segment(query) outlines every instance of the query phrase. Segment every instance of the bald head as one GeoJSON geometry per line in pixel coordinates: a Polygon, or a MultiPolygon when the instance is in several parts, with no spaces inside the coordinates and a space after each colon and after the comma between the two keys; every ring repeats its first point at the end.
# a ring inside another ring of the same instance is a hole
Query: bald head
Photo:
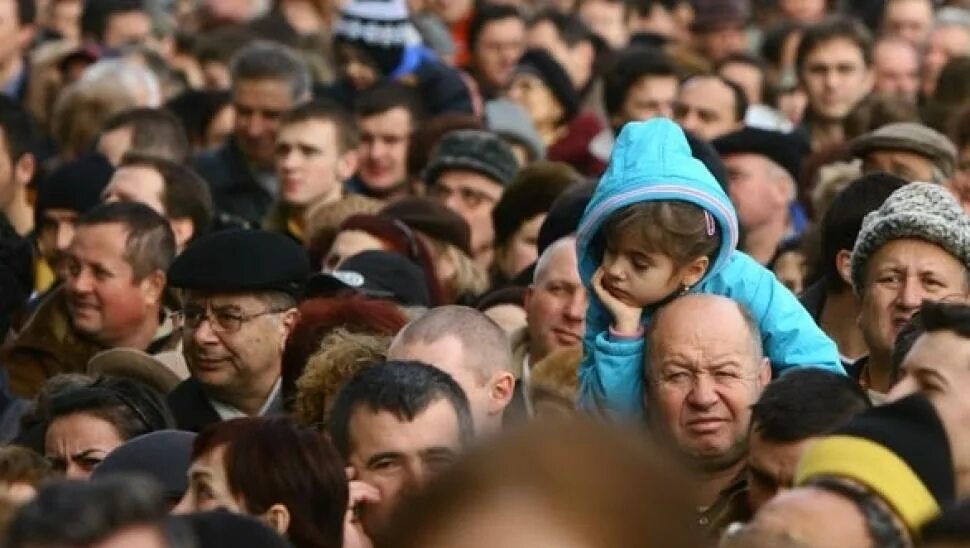
{"type": "Polygon", "coordinates": [[[652,351],[663,348],[663,339],[671,335],[686,336],[703,339],[712,335],[730,336],[737,335],[748,344],[753,361],[759,361],[763,356],[760,331],[749,311],[736,301],[723,296],[707,294],[689,294],[678,298],[660,309],[649,326],[647,336],[652,351]]]}
{"type": "Polygon", "coordinates": [[[533,284],[539,284],[543,282],[548,278],[550,271],[563,264],[576,265],[574,269],[578,272],[578,265],[576,257],[576,239],[572,236],[566,236],[550,244],[537,260],[533,276],[533,284]]]}

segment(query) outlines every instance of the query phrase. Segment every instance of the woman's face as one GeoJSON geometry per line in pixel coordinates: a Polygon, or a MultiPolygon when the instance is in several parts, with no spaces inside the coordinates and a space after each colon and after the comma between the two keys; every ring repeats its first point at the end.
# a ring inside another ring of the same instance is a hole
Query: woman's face
{"type": "Polygon", "coordinates": [[[330,249],[324,259],[322,266],[322,270],[329,273],[339,269],[340,265],[348,259],[362,252],[374,250],[383,251],[385,248],[382,241],[369,233],[359,230],[343,230],[337,234],[330,249]]]}
{"type": "Polygon", "coordinates": [[[234,513],[244,513],[241,503],[234,498],[230,490],[225,468],[225,455],[226,445],[220,445],[203,454],[192,462],[188,472],[188,488],[182,499],[172,512],[176,514],[187,514],[224,509],[234,513]]]}
{"type": "Polygon", "coordinates": [[[533,217],[521,225],[506,245],[497,253],[498,266],[502,274],[509,278],[513,278],[536,261],[537,257],[537,241],[539,230],[547,214],[543,213],[533,217]]]}
{"type": "Polygon", "coordinates": [[[71,479],[87,479],[97,465],[113,450],[125,441],[117,429],[110,423],[87,413],[79,412],[55,418],[48,426],[45,436],[45,456],[51,464],[54,471],[62,474],[71,479]]]}
{"type": "Polygon", "coordinates": [[[537,128],[541,127],[558,126],[563,115],[563,109],[549,87],[538,77],[532,74],[520,73],[513,77],[508,93],[509,99],[521,105],[528,113],[533,123],[537,128]]]}

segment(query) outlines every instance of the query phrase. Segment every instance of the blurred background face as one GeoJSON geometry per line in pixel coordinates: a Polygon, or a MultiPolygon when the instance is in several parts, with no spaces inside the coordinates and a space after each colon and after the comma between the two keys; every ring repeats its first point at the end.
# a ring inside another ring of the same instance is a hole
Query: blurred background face
{"type": "Polygon", "coordinates": [[[528,113],[534,125],[538,128],[550,128],[558,126],[563,116],[563,110],[549,87],[536,75],[521,73],[513,76],[507,96],[513,101],[521,105],[528,113]]]}
{"type": "Polygon", "coordinates": [[[934,8],[931,0],[889,0],[885,5],[883,19],[883,30],[886,34],[899,37],[911,43],[919,48],[925,44],[933,25],[934,15],[934,8]]]}
{"type": "Polygon", "coordinates": [[[358,150],[360,165],[358,174],[365,187],[378,192],[391,190],[407,180],[407,153],[413,125],[410,113],[404,107],[397,107],[384,112],[358,119],[361,138],[358,150]]]}
{"type": "Polygon", "coordinates": [[[280,116],[295,105],[295,100],[287,83],[282,81],[266,79],[262,80],[246,80],[234,83],[232,93],[235,112],[235,125],[233,134],[237,144],[250,162],[263,169],[267,169],[273,166],[275,147],[280,116]]]}
{"type": "Polygon", "coordinates": [[[612,48],[618,50],[626,46],[629,37],[625,19],[625,7],[623,2],[604,0],[585,0],[577,11],[580,18],[593,32],[601,38],[612,48]]]}
{"type": "Polygon", "coordinates": [[[539,230],[546,216],[545,214],[540,214],[523,223],[508,241],[496,250],[495,261],[500,271],[509,278],[513,277],[535,262],[537,258],[537,242],[539,230]]]}
{"type": "Polygon", "coordinates": [[[809,105],[814,114],[828,120],[842,120],[871,89],[872,85],[871,73],[865,62],[862,52],[854,43],[846,39],[839,38],[818,44],[806,57],[802,69],[802,82],[808,97],[809,105]]]}
{"type": "Polygon", "coordinates": [[[486,84],[495,88],[502,89],[509,85],[516,65],[525,50],[526,42],[526,31],[524,22],[518,18],[513,17],[504,19],[494,20],[483,27],[474,48],[473,55],[473,63],[479,77],[483,79],[486,84]]]}

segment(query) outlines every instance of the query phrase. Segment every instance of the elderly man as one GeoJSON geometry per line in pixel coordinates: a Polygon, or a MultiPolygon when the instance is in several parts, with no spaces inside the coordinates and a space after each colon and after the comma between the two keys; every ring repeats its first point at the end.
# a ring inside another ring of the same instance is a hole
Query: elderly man
{"type": "Polygon", "coordinates": [[[863,161],[863,173],[882,171],[891,173],[910,181],[945,183],[953,176],[957,159],[956,147],[946,136],[922,124],[910,122],[902,122],[885,125],[850,142],[850,149],[853,155],[863,161]]]}
{"type": "Polygon", "coordinates": [[[0,360],[6,369],[13,393],[28,397],[34,396],[46,379],[60,373],[84,372],[89,359],[102,349],[122,347],[155,352],[175,347],[177,340],[163,310],[163,294],[166,284],[166,272],[175,254],[175,239],[167,221],[147,206],[135,203],[99,205],[76,222],[74,236],[64,255],[65,284],[50,294],[18,336],[4,351],[0,360]]]}
{"type": "Polygon", "coordinates": [[[267,42],[255,42],[237,53],[231,64],[231,93],[235,115],[233,133],[226,143],[215,151],[203,153],[196,159],[195,168],[210,184],[215,204],[218,209],[248,223],[257,224],[263,219],[278,192],[278,179],[274,171],[275,149],[280,117],[294,106],[310,97],[312,83],[308,69],[297,53],[281,45],[267,42]]]}
{"type": "Polygon", "coordinates": [[[501,428],[505,411],[513,399],[516,384],[509,341],[503,330],[484,314],[471,308],[460,306],[445,306],[432,309],[403,328],[391,344],[387,352],[388,360],[418,360],[432,365],[448,373],[462,388],[468,398],[476,429],[479,434],[494,432],[501,428]]]}
{"type": "Polygon", "coordinates": [[[895,37],[886,37],[878,40],[875,44],[873,50],[874,92],[895,97],[911,103],[915,103],[919,92],[920,80],[920,52],[913,44],[901,38],[895,37]]]}
{"type": "Polygon", "coordinates": [[[520,332],[513,334],[513,347],[517,368],[521,365],[522,377],[527,380],[532,366],[556,350],[580,347],[585,327],[585,317],[588,303],[586,291],[579,278],[575,238],[569,235],[558,240],[548,246],[537,261],[532,284],[527,291],[524,305],[528,325],[520,332]]]}
{"type": "Polygon", "coordinates": [[[744,251],[762,264],[767,264],[775,255],[779,244],[787,238],[797,235],[804,229],[805,219],[801,210],[794,207],[796,196],[796,182],[800,173],[802,158],[809,153],[809,144],[797,133],[784,133],[750,127],[745,128],[714,140],[712,144],[721,156],[728,171],[728,188],[732,201],[737,206],[739,221],[745,230],[744,251]]]}
{"type": "Polygon", "coordinates": [[[770,363],[763,355],[759,330],[751,316],[736,302],[724,297],[704,294],[689,294],[675,300],[659,311],[648,331],[650,369],[645,372],[649,386],[646,403],[653,428],[692,463],[699,474],[701,506],[698,510],[698,523],[715,535],[731,522],[751,517],[746,498],[747,485],[745,474],[748,435],[751,419],[751,406],[757,402],[771,375],[770,363]]]}
{"type": "Polygon", "coordinates": [[[473,424],[468,402],[461,388],[449,375],[425,363],[412,361],[391,361],[363,369],[342,387],[329,414],[327,428],[335,446],[347,464],[351,481],[350,510],[354,516],[345,529],[345,535],[364,540],[380,535],[386,528],[390,517],[405,496],[424,485],[429,479],[452,463],[473,435],[473,424]]]}
{"type": "Polygon", "coordinates": [[[895,377],[892,356],[895,339],[925,300],[934,301],[965,298],[968,293],[968,265],[970,261],[970,219],[950,193],[941,186],[930,183],[912,183],[897,190],[875,211],[865,217],[851,257],[851,277],[854,290],[861,299],[860,326],[870,354],[847,369],[875,399],[882,399],[892,386],[895,377]]]}
{"type": "Polygon", "coordinates": [[[169,404],[180,430],[198,431],[211,423],[243,416],[259,416],[282,411],[280,391],[282,355],[287,337],[298,319],[297,300],[309,272],[308,259],[304,250],[284,235],[270,232],[233,230],[214,233],[197,241],[178,257],[169,271],[170,286],[185,290],[181,313],[183,350],[191,375],[169,394],[169,404]]]}

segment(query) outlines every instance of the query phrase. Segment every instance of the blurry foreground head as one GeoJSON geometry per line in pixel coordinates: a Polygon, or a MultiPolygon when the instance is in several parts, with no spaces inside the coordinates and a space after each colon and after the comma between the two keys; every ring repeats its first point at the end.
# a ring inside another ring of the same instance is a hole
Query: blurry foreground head
{"type": "Polygon", "coordinates": [[[413,503],[403,506],[387,537],[376,546],[436,548],[502,546],[507,548],[554,546],[565,548],[619,548],[641,546],[687,547],[699,545],[690,499],[691,486],[656,449],[633,433],[613,429],[588,421],[536,423],[477,449],[434,482],[413,503]]]}

